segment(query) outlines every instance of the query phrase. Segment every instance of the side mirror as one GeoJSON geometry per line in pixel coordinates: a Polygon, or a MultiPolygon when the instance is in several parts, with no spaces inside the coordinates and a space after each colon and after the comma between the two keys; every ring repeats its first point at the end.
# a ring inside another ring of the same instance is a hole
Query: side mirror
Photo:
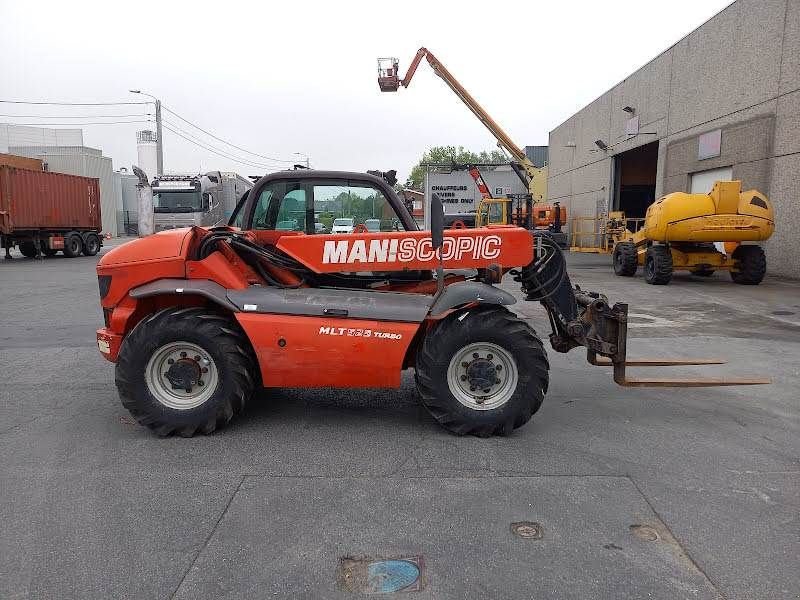
{"type": "Polygon", "coordinates": [[[444,230],[444,210],[442,202],[437,193],[432,194],[430,209],[431,211],[430,219],[431,225],[431,234],[432,244],[434,249],[439,249],[443,246],[444,230]]]}

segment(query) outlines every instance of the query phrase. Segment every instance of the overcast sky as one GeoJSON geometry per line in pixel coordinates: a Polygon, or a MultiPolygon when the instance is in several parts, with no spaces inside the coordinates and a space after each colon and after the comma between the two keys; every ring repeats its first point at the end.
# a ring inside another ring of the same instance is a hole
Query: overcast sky
{"type": "MultiPolygon", "coordinates": [[[[356,170],[396,169],[403,180],[425,149],[433,145],[462,145],[472,150],[493,149],[495,140],[424,63],[409,89],[382,95],[377,86],[377,56],[398,56],[403,72],[419,46],[427,46],[521,146],[547,144],[550,130],[729,4],[729,0],[679,0],[647,2],[629,0],[534,2],[270,2],[114,2],[85,2],[0,0],[0,100],[103,102],[142,100],[126,91],[136,87],[160,97],[172,110],[221,138],[257,154],[288,161],[301,159],[294,152],[307,153],[316,168],[356,170]]],[[[243,165],[200,148],[167,131],[164,136],[165,171],[230,170],[256,175],[283,165],[228,147],[166,113],[174,125],[233,156],[270,166],[243,165]]],[[[0,122],[63,122],[67,119],[10,118],[4,115],[82,116],[84,122],[103,120],[95,115],[144,115],[152,106],[62,107],[0,104],[0,122]]],[[[118,169],[136,162],[135,132],[146,124],[83,125],[85,145],[101,148],[118,169]]]]}

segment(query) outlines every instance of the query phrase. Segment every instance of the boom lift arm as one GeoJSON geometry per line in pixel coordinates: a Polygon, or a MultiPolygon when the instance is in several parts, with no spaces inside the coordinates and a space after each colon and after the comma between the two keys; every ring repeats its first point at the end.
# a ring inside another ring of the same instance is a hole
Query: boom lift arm
{"type": "Polygon", "coordinates": [[[393,92],[398,90],[401,85],[406,88],[410,85],[412,79],[423,58],[425,58],[433,70],[461,100],[497,140],[498,146],[505,150],[512,158],[511,166],[528,189],[535,177],[541,175],[541,169],[535,166],[521,149],[489,114],[432,53],[427,48],[423,47],[418,50],[407,71],[405,77],[399,79],[399,61],[395,58],[379,58],[379,86],[382,92],[393,92]]]}

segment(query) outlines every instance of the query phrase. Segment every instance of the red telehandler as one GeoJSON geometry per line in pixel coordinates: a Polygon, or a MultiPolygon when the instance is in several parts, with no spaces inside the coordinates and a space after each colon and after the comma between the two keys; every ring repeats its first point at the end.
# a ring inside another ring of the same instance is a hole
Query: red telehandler
{"type": "Polygon", "coordinates": [[[560,248],[545,233],[512,226],[444,230],[442,203],[435,194],[432,203],[432,231],[420,231],[388,182],[371,174],[302,170],[269,174],[258,181],[237,208],[229,227],[174,229],[124,244],[105,253],[97,268],[105,326],[96,333],[101,354],[116,364],[116,384],[123,404],[139,422],[161,435],[209,433],[229,422],[260,387],[399,388],[402,370],[414,368],[421,400],[440,425],[457,434],[507,434],[527,422],[540,407],[549,384],[549,364],[542,342],[531,326],[508,309],[517,299],[495,285],[508,273],[520,282],[526,300],[540,302],[550,317],[550,345],[559,352],[585,347],[591,364],[612,366],[616,383],[626,386],[698,386],[767,383],[761,380],[644,380],[627,377],[627,365],[707,364],[719,361],[627,361],[627,304],[610,304],[603,295],[572,286],[560,248]],[[318,233],[321,215],[380,224],[379,231],[358,225],[348,234],[318,233]]]}

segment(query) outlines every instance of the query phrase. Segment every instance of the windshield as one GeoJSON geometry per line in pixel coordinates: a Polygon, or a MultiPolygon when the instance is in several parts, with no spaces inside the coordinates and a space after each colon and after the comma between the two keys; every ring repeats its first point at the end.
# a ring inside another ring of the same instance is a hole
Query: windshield
{"type": "Polygon", "coordinates": [[[345,218],[339,218],[334,220],[333,225],[336,226],[352,226],[354,222],[354,220],[353,219],[345,218]]]}
{"type": "Polygon", "coordinates": [[[201,212],[203,210],[200,191],[167,191],[157,192],[153,193],[154,212],[159,213],[201,212]]]}

